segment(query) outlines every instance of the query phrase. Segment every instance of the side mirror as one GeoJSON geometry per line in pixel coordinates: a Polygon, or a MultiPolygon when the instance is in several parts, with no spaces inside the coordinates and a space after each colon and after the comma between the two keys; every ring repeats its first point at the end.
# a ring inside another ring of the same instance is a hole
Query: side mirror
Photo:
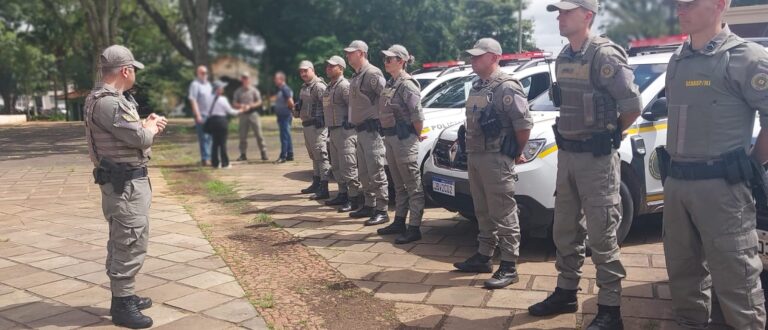
{"type": "Polygon", "coordinates": [[[643,113],[642,116],[645,120],[652,121],[656,121],[662,118],[667,117],[668,113],[668,103],[666,97],[661,97],[654,101],[650,108],[643,113]]]}

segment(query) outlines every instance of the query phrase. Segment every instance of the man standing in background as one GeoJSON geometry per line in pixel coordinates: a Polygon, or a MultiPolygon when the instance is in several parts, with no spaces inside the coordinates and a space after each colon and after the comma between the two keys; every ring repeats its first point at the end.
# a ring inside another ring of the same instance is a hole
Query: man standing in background
{"type": "Polygon", "coordinates": [[[294,157],[291,135],[290,134],[292,118],[292,109],[294,108],[293,93],[291,89],[286,83],[286,76],[282,71],[278,71],[275,75],[274,80],[277,90],[274,107],[278,125],[281,147],[281,151],[279,156],[275,163],[278,164],[288,161],[293,161],[294,157]]]}
{"type": "Polygon", "coordinates": [[[247,161],[248,134],[251,129],[254,131],[260,152],[262,161],[268,160],[262,129],[259,110],[262,106],[262,100],[260,92],[256,87],[251,85],[250,74],[244,71],[241,75],[241,81],[242,85],[234,92],[233,104],[236,109],[242,109],[245,111],[239,115],[239,143],[240,157],[236,160],[241,161],[247,161]]]}
{"type": "Polygon", "coordinates": [[[210,135],[204,132],[204,123],[207,118],[206,114],[210,105],[213,95],[212,87],[208,80],[208,71],[206,66],[202,65],[198,67],[196,72],[197,78],[190,83],[188,97],[195,120],[195,127],[198,138],[199,146],[201,157],[201,165],[206,166],[210,165],[212,140],[210,135]]]}

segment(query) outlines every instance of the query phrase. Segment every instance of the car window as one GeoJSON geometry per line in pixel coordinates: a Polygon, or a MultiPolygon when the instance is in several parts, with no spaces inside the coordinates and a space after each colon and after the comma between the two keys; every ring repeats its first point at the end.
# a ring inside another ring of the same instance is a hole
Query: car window
{"type": "MultiPolygon", "coordinates": [[[[653,64],[649,64],[631,65],[634,71],[635,78],[634,81],[638,86],[641,93],[662,74],[666,71],[667,65],[666,63],[657,63],[653,64]]],[[[536,98],[531,104],[531,110],[536,111],[554,111],[559,110],[554,107],[548,93],[543,93],[540,97],[536,98]]]]}
{"type": "Polygon", "coordinates": [[[437,88],[422,100],[422,106],[425,108],[464,108],[466,100],[473,83],[476,78],[476,75],[469,76],[458,78],[451,81],[441,88],[437,88]]]}
{"type": "Polygon", "coordinates": [[[520,81],[527,96],[529,101],[534,99],[549,89],[550,81],[549,75],[548,71],[543,73],[535,74],[531,76],[521,79],[520,81]]]}
{"type": "Polygon", "coordinates": [[[437,79],[425,78],[421,78],[423,79],[416,79],[422,89],[423,89],[437,79]]]}

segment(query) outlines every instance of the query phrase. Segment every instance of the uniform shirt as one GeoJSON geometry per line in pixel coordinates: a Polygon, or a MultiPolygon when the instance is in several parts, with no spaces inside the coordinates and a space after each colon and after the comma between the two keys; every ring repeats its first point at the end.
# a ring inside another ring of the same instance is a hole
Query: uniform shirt
{"type": "Polygon", "coordinates": [[[95,166],[98,166],[99,157],[107,157],[111,160],[120,163],[125,163],[133,167],[145,166],[151,155],[151,147],[155,134],[142,126],[143,122],[140,118],[136,108],[136,104],[132,97],[127,98],[122,94],[116,97],[117,92],[113,87],[106,85],[101,88],[111,94],[97,100],[92,111],[92,124],[96,127],[86,126],[86,137],[94,146],[88,150],[90,157],[95,166]],[[98,152],[98,158],[94,147],[98,152]],[[105,133],[110,136],[101,135],[105,133]],[[125,160],[121,159],[123,155],[125,160]]]}
{"type": "Polygon", "coordinates": [[[289,116],[292,114],[291,110],[288,106],[288,100],[293,97],[293,93],[290,87],[286,84],[282,85],[284,86],[279,87],[276,96],[275,105],[274,103],[275,111],[276,115],[281,116],[289,116]]]}
{"type": "Polygon", "coordinates": [[[323,117],[323,95],[327,87],[324,81],[320,77],[316,77],[312,81],[303,83],[300,93],[300,97],[302,101],[301,107],[299,115],[302,121],[306,121],[323,117]]]}
{"type": "Polygon", "coordinates": [[[388,81],[380,99],[381,104],[379,117],[383,128],[388,128],[395,127],[396,121],[401,120],[408,123],[423,122],[424,118],[423,110],[420,103],[421,99],[420,89],[418,85],[408,73],[404,72],[396,79],[391,79],[388,81]]]}
{"type": "Polygon", "coordinates": [[[667,143],[667,149],[675,161],[706,161],[719,158],[721,154],[741,148],[748,152],[751,144],[756,110],[759,114],[761,128],[768,126],[768,52],[760,45],[744,41],[732,33],[727,25],[705,47],[699,50],[692,49],[690,41],[686,41],[671,59],[667,76],[667,95],[669,102],[669,113],[667,143]]]}
{"type": "Polygon", "coordinates": [[[356,72],[350,80],[350,112],[349,117],[351,122],[357,125],[368,119],[378,119],[378,101],[386,83],[384,76],[380,69],[367,62],[358,72],[356,72]]]}
{"type": "MultiPolygon", "coordinates": [[[[258,89],[252,86],[240,86],[234,93],[233,99],[234,103],[239,103],[240,105],[244,105],[254,103],[261,101],[261,95],[258,89]]],[[[252,110],[254,109],[246,109],[246,111],[252,110]]]]}
{"type": "Polygon", "coordinates": [[[198,109],[203,117],[207,112],[213,97],[212,85],[206,80],[202,81],[198,79],[194,79],[189,87],[188,94],[189,100],[196,101],[198,105],[198,109]]]}
{"type": "Polygon", "coordinates": [[[325,122],[328,127],[335,127],[342,126],[344,122],[348,120],[349,96],[350,82],[342,76],[337,79],[337,80],[330,82],[323,95],[323,110],[325,118],[325,122]]]}

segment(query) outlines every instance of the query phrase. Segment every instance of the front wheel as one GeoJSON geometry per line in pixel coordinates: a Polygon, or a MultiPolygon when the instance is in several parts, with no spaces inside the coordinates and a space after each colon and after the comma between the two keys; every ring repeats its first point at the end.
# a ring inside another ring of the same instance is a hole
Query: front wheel
{"type": "Polygon", "coordinates": [[[620,198],[619,211],[621,215],[621,219],[618,225],[616,235],[618,244],[622,244],[628,235],[632,226],[634,215],[634,201],[628,185],[623,180],[620,184],[620,198]]]}

